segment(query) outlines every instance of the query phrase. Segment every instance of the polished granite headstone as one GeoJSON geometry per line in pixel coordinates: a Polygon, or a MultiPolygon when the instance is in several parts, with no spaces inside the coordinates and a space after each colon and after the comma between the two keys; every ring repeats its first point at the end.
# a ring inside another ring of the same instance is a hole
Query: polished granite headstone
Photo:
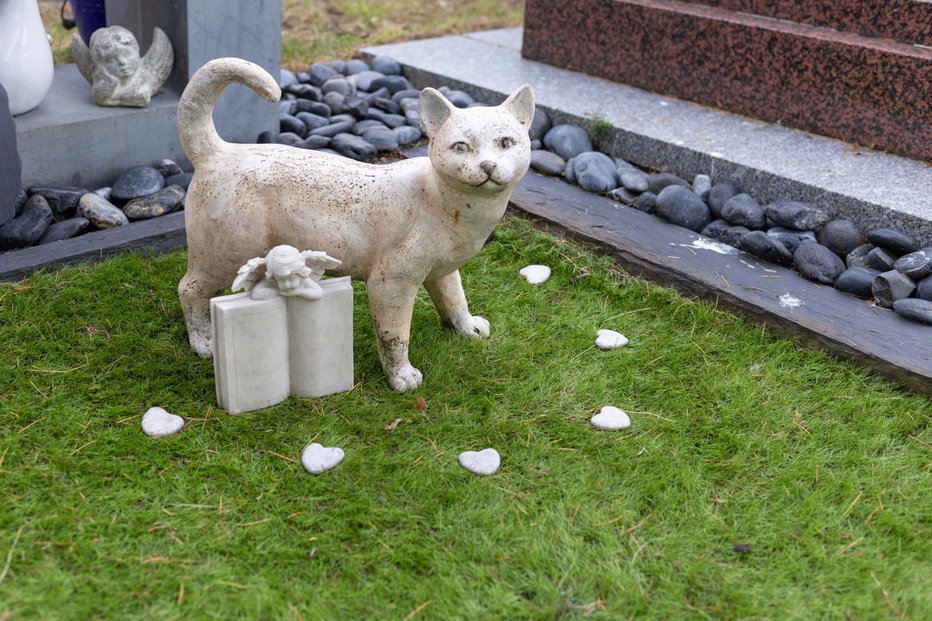
{"type": "Polygon", "coordinates": [[[932,3],[903,0],[872,2],[865,0],[838,0],[800,3],[789,0],[526,0],[523,57],[615,81],[914,158],[932,160],[932,3]]]}

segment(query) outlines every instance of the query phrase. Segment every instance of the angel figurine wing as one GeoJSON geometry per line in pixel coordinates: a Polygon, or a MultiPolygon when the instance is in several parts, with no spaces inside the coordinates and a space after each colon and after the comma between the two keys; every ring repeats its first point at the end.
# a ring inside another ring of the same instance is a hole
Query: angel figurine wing
{"type": "Polygon", "coordinates": [[[157,26],[154,30],[152,43],[140,62],[140,70],[146,73],[151,78],[152,94],[155,94],[168,78],[173,68],[174,57],[171,43],[167,35],[157,26]]]}
{"type": "Polygon", "coordinates": [[[72,34],[72,52],[75,62],[81,74],[89,83],[93,84],[93,65],[89,48],[78,33],[72,34]]]}
{"type": "Polygon", "coordinates": [[[232,284],[231,290],[235,292],[243,289],[250,290],[254,287],[255,283],[261,279],[261,275],[256,272],[259,267],[265,264],[265,259],[256,257],[250,260],[238,270],[237,275],[232,284]]]}
{"type": "Polygon", "coordinates": [[[323,274],[325,270],[335,268],[341,265],[341,261],[328,255],[322,251],[313,251],[310,250],[301,252],[301,255],[305,260],[306,265],[311,268],[314,278],[320,278],[323,274]]]}

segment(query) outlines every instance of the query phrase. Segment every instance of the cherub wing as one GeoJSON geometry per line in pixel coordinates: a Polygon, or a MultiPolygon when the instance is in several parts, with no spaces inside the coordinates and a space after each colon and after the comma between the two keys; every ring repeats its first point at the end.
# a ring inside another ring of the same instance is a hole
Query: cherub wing
{"type": "Polygon", "coordinates": [[[343,262],[328,255],[322,251],[303,251],[300,255],[304,258],[307,265],[316,271],[336,268],[343,262]]]}
{"type": "Polygon", "coordinates": [[[235,292],[244,289],[251,289],[255,282],[259,280],[261,276],[255,273],[258,268],[266,263],[264,258],[254,258],[250,260],[238,270],[237,275],[231,286],[231,290],[235,292]]]}
{"type": "Polygon", "coordinates": [[[77,32],[72,35],[72,53],[76,64],[81,74],[89,83],[93,84],[93,64],[91,58],[90,50],[77,32]]]}
{"type": "Polygon", "coordinates": [[[153,94],[155,94],[168,78],[173,68],[174,57],[171,43],[167,35],[157,26],[154,30],[152,43],[145,55],[141,58],[140,69],[151,75],[153,87],[153,94]]]}

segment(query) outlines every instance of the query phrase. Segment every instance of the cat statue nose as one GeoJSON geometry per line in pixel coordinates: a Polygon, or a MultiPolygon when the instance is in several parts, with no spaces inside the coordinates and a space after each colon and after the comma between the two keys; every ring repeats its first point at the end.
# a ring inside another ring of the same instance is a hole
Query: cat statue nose
{"type": "Polygon", "coordinates": [[[493,161],[488,160],[482,161],[479,165],[480,169],[488,175],[491,176],[494,171],[495,171],[497,167],[497,163],[493,161]]]}

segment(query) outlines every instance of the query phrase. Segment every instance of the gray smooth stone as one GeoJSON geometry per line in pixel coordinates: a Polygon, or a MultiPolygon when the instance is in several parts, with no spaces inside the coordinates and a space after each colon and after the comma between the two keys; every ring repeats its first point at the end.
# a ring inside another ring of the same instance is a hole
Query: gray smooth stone
{"type": "Polygon", "coordinates": [[[326,136],[311,135],[300,143],[299,147],[306,149],[317,150],[328,147],[331,142],[331,138],[326,136]]]}
{"type": "Polygon", "coordinates": [[[308,73],[310,84],[320,87],[327,81],[340,75],[336,70],[324,64],[315,63],[310,66],[308,73]]]}
{"type": "Polygon", "coordinates": [[[617,172],[612,159],[603,153],[592,151],[579,154],[573,160],[573,169],[576,183],[584,190],[595,193],[606,193],[618,186],[617,172]]]}
{"type": "Polygon", "coordinates": [[[180,174],[172,176],[166,179],[166,186],[170,186],[175,185],[180,187],[187,191],[193,177],[193,173],[180,173],[180,174]]]}
{"type": "Polygon", "coordinates": [[[529,136],[531,140],[542,140],[545,135],[552,127],[552,123],[547,113],[542,109],[538,107],[535,111],[530,130],[529,131],[529,136]]]}
{"type": "Polygon", "coordinates": [[[407,89],[405,90],[399,91],[391,95],[391,99],[400,105],[404,99],[410,99],[416,102],[420,96],[420,91],[416,89],[407,89]]]}
{"type": "Polygon", "coordinates": [[[361,137],[367,142],[373,146],[379,151],[388,152],[397,150],[399,147],[398,139],[391,129],[383,126],[369,129],[362,133],[361,137]]]}
{"type": "Polygon", "coordinates": [[[932,325],[932,301],[916,298],[911,299],[902,299],[898,300],[893,303],[893,310],[902,317],[932,325]]]}
{"type": "Polygon", "coordinates": [[[618,202],[629,206],[633,206],[637,200],[639,195],[630,191],[623,187],[618,187],[607,193],[607,197],[618,202]]]}
{"type": "Polygon", "coordinates": [[[341,133],[332,138],[329,148],[345,156],[355,160],[363,161],[370,160],[376,156],[377,152],[376,148],[361,137],[348,133],[341,133]]]}
{"type": "Polygon", "coordinates": [[[337,92],[345,97],[355,92],[355,90],[351,84],[343,76],[337,76],[329,79],[321,85],[321,89],[324,94],[325,95],[331,92],[337,92]]]}
{"type": "Polygon", "coordinates": [[[418,111],[414,110],[409,110],[411,111],[406,111],[403,118],[408,125],[421,129],[420,119],[418,111]]]}
{"type": "Polygon", "coordinates": [[[0,228],[0,250],[8,250],[30,246],[40,239],[51,223],[53,216],[52,212],[46,200],[40,195],[36,194],[30,197],[19,216],[9,221],[0,228]]]}
{"type": "Polygon", "coordinates": [[[732,226],[730,223],[722,219],[716,219],[711,222],[705,227],[704,227],[700,233],[702,235],[713,239],[718,240],[725,231],[732,226]]]}
{"type": "Polygon", "coordinates": [[[894,269],[904,273],[915,280],[924,278],[932,273],[932,247],[928,247],[902,256],[898,258],[894,265],[894,269]]]}
{"type": "Polygon", "coordinates": [[[28,188],[28,195],[41,195],[46,201],[54,216],[58,219],[62,219],[62,216],[68,216],[73,214],[77,208],[78,202],[83,194],[88,192],[87,188],[83,188],[68,186],[57,186],[33,185],[28,188]]]}
{"type": "Polygon", "coordinates": [[[544,137],[543,142],[545,146],[567,161],[582,153],[592,151],[593,147],[591,139],[585,129],[572,124],[560,124],[551,128],[544,137]]]}
{"type": "Polygon", "coordinates": [[[816,241],[816,236],[814,232],[810,231],[796,231],[782,227],[773,227],[767,230],[767,234],[775,238],[783,244],[791,253],[795,253],[800,244],[806,241],[816,241]]]}
{"type": "Polygon", "coordinates": [[[765,210],[766,216],[777,225],[796,230],[813,230],[818,231],[828,220],[828,214],[822,210],[800,202],[786,200],[784,201],[777,201],[768,205],[765,210]]]}
{"type": "Polygon", "coordinates": [[[385,75],[401,75],[401,64],[396,60],[388,56],[375,56],[370,62],[372,69],[385,75]]]}
{"type": "Polygon", "coordinates": [[[332,137],[342,133],[350,132],[355,124],[348,121],[340,121],[311,131],[309,135],[332,137]]]}
{"type": "Polygon", "coordinates": [[[123,207],[124,214],[131,220],[149,219],[170,213],[180,207],[185,197],[185,190],[178,186],[169,186],[154,194],[132,200],[123,207]]]}
{"type": "Polygon", "coordinates": [[[352,94],[345,97],[341,111],[350,114],[356,118],[362,118],[369,112],[369,103],[366,98],[356,94],[352,94]]]}
{"type": "Polygon", "coordinates": [[[296,84],[288,87],[287,92],[302,100],[308,100],[318,102],[322,101],[322,92],[319,87],[308,84],[296,84]]]}
{"type": "Polygon", "coordinates": [[[760,230],[755,230],[745,234],[740,238],[738,247],[748,253],[770,262],[785,266],[792,264],[794,256],[780,241],[760,230]]]}
{"type": "Polygon", "coordinates": [[[891,270],[883,273],[876,276],[872,284],[872,293],[876,303],[880,306],[887,308],[891,308],[894,302],[909,297],[915,289],[915,282],[910,278],[904,274],[895,270],[891,270]]]}
{"type": "Polygon", "coordinates": [[[369,105],[389,114],[400,114],[402,111],[401,106],[390,99],[383,97],[368,98],[369,105]]]}
{"type": "Polygon", "coordinates": [[[892,229],[884,228],[878,228],[867,233],[868,240],[876,246],[885,249],[895,256],[899,256],[913,252],[919,249],[918,243],[913,238],[892,229]]]}
{"type": "Polygon", "coordinates": [[[149,166],[138,166],[129,169],[118,176],[112,187],[110,200],[114,203],[124,203],[136,198],[149,195],[159,191],[165,186],[165,180],[158,170],[149,166]]]}
{"type": "Polygon", "coordinates": [[[304,130],[305,136],[312,131],[330,124],[329,117],[319,115],[307,112],[298,112],[296,118],[303,123],[306,129],[304,130]]]}
{"type": "Polygon", "coordinates": [[[422,138],[422,132],[418,128],[407,125],[402,125],[391,130],[396,136],[400,145],[403,146],[416,142],[422,138]]]}
{"type": "Polygon", "coordinates": [[[717,219],[721,218],[721,212],[724,205],[730,198],[739,193],[735,185],[729,182],[723,182],[714,185],[710,191],[708,199],[708,204],[713,215],[717,219]]]}
{"type": "Polygon", "coordinates": [[[361,135],[366,131],[376,127],[386,129],[387,127],[380,121],[369,119],[365,119],[355,123],[351,133],[362,136],[361,135]]]}
{"type": "Polygon", "coordinates": [[[806,241],[799,246],[793,256],[795,266],[801,275],[810,280],[833,286],[837,279],[846,269],[844,262],[830,249],[816,242],[806,241]]]}
{"type": "Polygon", "coordinates": [[[339,114],[342,112],[345,100],[345,96],[337,92],[332,92],[323,96],[323,101],[330,109],[333,114],[339,114]]]}
{"type": "Polygon", "coordinates": [[[868,267],[867,258],[868,253],[875,248],[872,244],[867,243],[857,247],[847,254],[845,261],[848,267],[868,267]]]}
{"type": "Polygon", "coordinates": [[[659,216],[668,221],[697,232],[701,231],[705,226],[711,222],[711,215],[706,203],[688,188],[680,185],[668,185],[657,196],[656,211],[659,216]]]}
{"type": "Polygon", "coordinates": [[[766,223],[766,219],[763,208],[749,195],[745,193],[741,193],[734,196],[726,202],[721,211],[721,217],[735,225],[744,226],[752,230],[761,230],[765,228],[766,223]]]}
{"type": "Polygon", "coordinates": [[[87,193],[80,199],[78,209],[78,215],[89,220],[92,226],[97,229],[106,229],[129,224],[129,220],[121,210],[107,200],[93,193],[87,193]]]}
{"type": "Polygon", "coordinates": [[[393,75],[389,76],[384,76],[373,80],[370,85],[370,90],[377,90],[381,88],[386,88],[393,94],[400,91],[411,89],[411,84],[407,79],[399,75],[393,75]]]}
{"type": "Polygon", "coordinates": [[[168,158],[161,160],[157,167],[156,167],[160,174],[167,179],[170,177],[180,174],[184,172],[180,166],[174,161],[168,158]]]}
{"type": "Polygon", "coordinates": [[[917,283],[916,292],[916,297],[925,300],[932,301],[932,276],[928,276],[917,283]]]}
{"type": "Polygon", "coordinates": [[[639,194],[648,191],[650,187],[650,176],[644,172],[633,168],[631,169],[622,169],[618,170],[619,181],[623,187],[632,192],[639,194]]]}
{"type": "Polygon", "coordinates": [[[656,204],[657,196],[650,192],[644,192],[637,197],[633,206],[640,211],[650,214],[656,214],[656,204]]]}
{"type": "Polygon", "coordinates": [[[346,75],[356,75],[362,72],[370,70],[370,65],[364,61],[359,59],[350,59],[345,62],[345,71],[346,75]]]}
{"type": "Polygon", "coordinates": [[[743,226],[738,225],[736,226],[733,225],[724,230],[718,240],[727,245],[735,247],[739,247],[741,238],[746,234],[750,232],[750,230],[743,226]]]}
{"type": "Polygon", "coordinates": [[[302,112],[306,112],[324,117],[331,117],[332,111],[329,106],[321,101],[302,100],[295,101],[295,115],[302,112]]]}
{"type": "Polygon", "coordinates": [[[389,127],[393,129],[405,125],[407,121],[405,117],[398,115],[388,114],[379,110],[371,110],[365,115],[365,119],[377,120],[389,127]]]}
{"type": "Polygon", "coordinates": [[[300,135],[290,132],[284,132],[275,137],[278,144],[296,147],[300,146],[303,140],[303,139],[300,135]]]}
{"type": "Polygon", "coordinates": [[[324,64],[332,69],[338,73],[342,75],[346,75],[347,71],[347,65],[346,61],[340,59],[336,59],[325,62],[324,64]]]}
{"type": "Polygon", "coordinates": [[[279,86],[283,89],[289,86],[298,82],[298,79],[295,73],[287,69],[280,69],[280,77],[279,86]]]}
{"type": "Polygon", "coordinates": [[[672,185],[680,186],[691,190],[690,184],[684,180],[670,173],[660,172],[662,173],[655,173],[650,175],[650,180],[649,191],[659,196],[663,189],[672,185]]]}
{"type": "Polygon", "coordinates": [[[75,236],[89,227],[90,223],[86,218],[78,216],[72,218],[51,224],[36,243],[36,245],[41,245],[70,238],[75,236]]]}
{"type": "Polygon", "coordinates": [[[840,291],[852,294],[863,299],[868,299],[873,296],[872,287],[873,281],[881,272],[867,268],[854,266],[849,268],[839,276],[835,283],[835,287],[840,291]]]}
{"type": "Polygon", "coordinates": [[[703,200],[707,201],[712,187],[711,179],[708,175],[700,174],[694,178],[692,186],[693,192],[700,196],[703,200]]]}
{"type": "Polygon", "coordinates": [[[826,223],[819,232],[818,237],[818,242],[834,251],[842,257],[845,257],[856,248],[862,245],[865,240],[864,236],[855,223],[849,220],[841,219],[835,219],[826,223]]]}
{"type": "Polygon", "coordinates": [[[308,127],[299,119],[293,116],[285,114],[279,114],[279,131],[282,133],[293,133],[303,138],[307,135],[308,127]]]}
{"type": "Polygon", "coordinates": [[[559,155],[548,150],[533,150],[531,154],[530,164],[531,168],[543,174],[555,176],[559,176],[563,175],[566,163],[559,155]]]}
{"type": "Polygon", "coordinates": [[[891,270],[895,268],[896,256],[895,256],[883,248],[875,247],[866,254],[864,263],[866,267],[884,272],[891,270]]]}

